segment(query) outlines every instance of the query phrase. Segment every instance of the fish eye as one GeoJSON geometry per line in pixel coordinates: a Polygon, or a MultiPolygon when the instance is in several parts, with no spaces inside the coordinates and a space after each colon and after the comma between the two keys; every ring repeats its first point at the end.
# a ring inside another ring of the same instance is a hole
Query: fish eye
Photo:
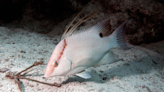
{"type": "Polygon", "coordinates": [[[101,32],[99,35],[102,39],[103,35],[101,32]]]}
{"type": "Polygon", "coordinates": [[[54,67],[57,67],[58,65],[57,61],[54,61],[53,64],[54,67]]]}

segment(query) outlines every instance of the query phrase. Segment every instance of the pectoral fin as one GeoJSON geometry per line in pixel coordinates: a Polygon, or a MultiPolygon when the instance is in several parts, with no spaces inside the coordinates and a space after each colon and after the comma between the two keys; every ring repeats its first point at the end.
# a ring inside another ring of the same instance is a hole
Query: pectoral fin
{"type": "Polygon", "coordinates": [[[109,51],[100,61],[100,62],[93,66],[95,66],[96,67],[102,65],[109,64],[120,60],[121,59],[117,59],[114,55],[112,51],[109,51]]]}
{"type": "Polygon", "coordinates": [[[81,60],[76,63],[75,64],[76,67],[90,67],[96,64],[97,62],[98,64],[98,61],[86,58],[86,59],[81,60]]]}
{"type": "Polygon", "coordinates": [[[75,75],[85,79],[89,79],[93,77],[87,72],[86,71],[82,72],[75,75]]]}

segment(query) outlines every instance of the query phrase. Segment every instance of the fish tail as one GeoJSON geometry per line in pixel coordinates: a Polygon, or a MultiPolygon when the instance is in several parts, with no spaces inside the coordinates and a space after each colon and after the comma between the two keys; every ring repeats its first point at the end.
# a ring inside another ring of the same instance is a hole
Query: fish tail
{"type": "Polygon", "coordinates": [[[111,39],[113,43],[112,42],[113,47],[118,47],[125,50],[131,49],[133,47],[129,47],[126,42],[125,37],[125,27],[126,23],[130,20],[128,20],[124,22],[110,35],[110,37],[111,39]]]}

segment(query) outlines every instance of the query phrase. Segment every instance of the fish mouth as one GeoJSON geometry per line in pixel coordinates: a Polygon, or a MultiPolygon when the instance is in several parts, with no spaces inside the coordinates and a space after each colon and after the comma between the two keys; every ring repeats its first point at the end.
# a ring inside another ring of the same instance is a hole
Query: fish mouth
{"type": "Polygon", "coordinates": [[[51,68],[47,68],[44,74],[44,78],[48,78],[52,76],[52,74],[55,68],[53,68],[49,69],[51,68]]]}
{"type": "Polygon", "coordinates": [[[71,70],[70,68],[69,70],[61,74],[56,74],[54,71],[52,74],[48,75],[45,73],[43,77],[46,78],[57,76],[67,76],[67,75],[71,70]]]}
{"type": "Polygon", "coordinates": [[[52,77],[52,74],[49,75],[45,73],[43,77],[43,78],[47,78],[52,77]]]}
{"type": "Polygon", "coordinates": [[[44,75],[43,78],[48,78],[52,76],[44,75]]]}

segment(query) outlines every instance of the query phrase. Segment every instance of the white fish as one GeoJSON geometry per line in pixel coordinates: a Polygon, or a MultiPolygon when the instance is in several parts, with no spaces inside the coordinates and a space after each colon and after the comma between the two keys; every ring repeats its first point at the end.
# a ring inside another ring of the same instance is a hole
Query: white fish
{"type": "MultiPolygon", "coordinates": [[[[107,64],[112,62],[117,61],[112,52],[109,51],[110,49],[118,47],[118,48],[127,49],[131,49],[127,45],[124,38],[124,34],[125,30],[124,31],[125,24],[129,21],[126,21],[123,23],[110,35],[109,34],[111,26],[110,25],[110,19],[112,18],[110,18],[100,22],[89,29],[88,29],[83,32],[75,34],[72,34],[72,30],[69,32],[65,32],[62,38],[63,38],[57,45],[54,50],[48,62],[44,77],[57,76],[61,76],[76,75],[83,78],[87,79],[91,78],[91,75],[88,73],[84,71],[86,69],[90,67],[96,66],[98,65],[107,64]],[[69,34],[70,36],[67,35],[69,34]]],[[[79,24],[76,24],[78,25],[83,22],[79,22],[79,24]]],[[[78,26],[74,27],[76,28],[78,26]]]]}

